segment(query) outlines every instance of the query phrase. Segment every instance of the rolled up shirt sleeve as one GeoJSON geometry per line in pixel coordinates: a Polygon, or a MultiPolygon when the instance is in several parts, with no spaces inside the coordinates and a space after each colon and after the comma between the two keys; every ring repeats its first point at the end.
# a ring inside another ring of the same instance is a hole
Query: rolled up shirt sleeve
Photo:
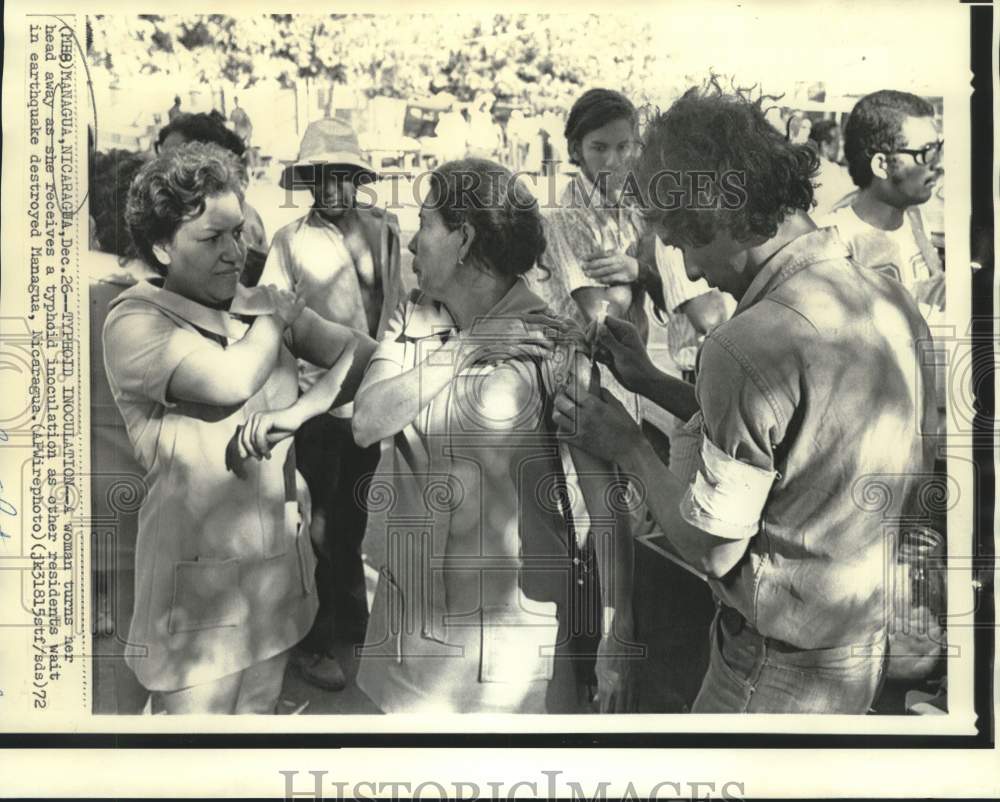
{"type": "Polygon", "coordinates": [[[409,300],[404,299],[396,308],[388,321],[384,331],[369,362],[369,366],[377,361],[386,361],[392,363],[402,370],[406,361],[406,343],[403,337],[403,332],[409,300]]]}
{"type": "Polygon", "coordinates": [[[754,536],[759,529],[764,508],[773,485],[779,476],[774,464],[774,447],[781,441],[784,431],[784,415],[762,377],[753,370],[752,362],[737,350],[735,344],[714,334],[707,339],[702,355],[697,391],[703,422],[698,467],[681,501],[680,513],[686,521],[704,532],[726,539],[741,540],[754,536]]]}

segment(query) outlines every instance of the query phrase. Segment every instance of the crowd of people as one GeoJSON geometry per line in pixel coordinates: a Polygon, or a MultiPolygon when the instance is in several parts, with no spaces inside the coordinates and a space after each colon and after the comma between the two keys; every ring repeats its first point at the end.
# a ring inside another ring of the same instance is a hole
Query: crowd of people
{"type": "Polygon", "coordinates": [[[943,262],[925,231],[919,210],[942,175],[943,144],[929,102],[889,89],[862,98],[842,131],[836,123],[779,131],[767,120],[763,100],[707,82],[643,124],[631,100],[611,89],[591,89],[577,98],[564,123],[565,152],[576,171],[554,209],[543,209],[517,173],[468,146],[430,172],[409,250],[418,288],[407,294],[401,272],[402,232],[393,212],[361,201],[363,187],[379,177],[349,124],[334,118],[310,123],[280,186],[311,190],[312,208],[268,239],[258,214],[246,202],[248,125],[235,132],[214,116],[177,112],[159,134],[156,157],[115,174],[94,222],[99,246],[141,259],[150,276],[115,298],[102,333],[107,376],[146,484],[136,549],[136,598],[125,660],[165,712],[274,713],[288,661],[312,684],[336,692],[350,681],[333,648],[345,640],[357,648],[357,686],[385,713],[660,712],[635,691],[652,631],[674,624],[677,662],[699,674],[678,708],[699,712],[869,713],[892,666],[884,522],[914,516],[920,481],[934,473],[942,391],[921,349],[931,341],[927,321],[944,310],[943,262]],[[636,591],[652,567],[639,544],[652,536],[666,548],[654,604],[636,591]],[[886,504],[877,510],[858,502],[858,486],[873,476],[886,484],[886,504]],[[379,577],[370,605],[362,555],[379,577]]]}

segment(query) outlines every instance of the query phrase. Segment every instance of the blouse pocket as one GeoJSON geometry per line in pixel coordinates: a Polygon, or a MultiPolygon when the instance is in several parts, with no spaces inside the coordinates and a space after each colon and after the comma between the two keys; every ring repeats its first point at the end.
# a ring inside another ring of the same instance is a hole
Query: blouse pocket
{"type": "Polygon", "coordinates": [[[174,592],[168,622],[169,634],[240,625],[242,618],[239,588],[239,561],[235,559],[223,560],[204,560],[177,562],[174,566],[174,592]]]}
{"type": "Polygon", "coordinates": [[[542,602],[529,599],[521,595],[519,607],[505,606],[484,607],[483,612],[480,683],[516,683],[551,680],[554,670],[555,649],[558,633],[557,606],[555,602],[542,602]]]}

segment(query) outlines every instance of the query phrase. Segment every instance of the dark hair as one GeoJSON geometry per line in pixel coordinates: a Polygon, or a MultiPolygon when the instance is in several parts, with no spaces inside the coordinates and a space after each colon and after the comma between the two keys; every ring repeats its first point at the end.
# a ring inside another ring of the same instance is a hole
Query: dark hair
{"type": "Polygon", "coordinates": [[[129,189],[125,218],[133,243],[144,260],[161,274],[166,271],[153,252],[154,245],[171,239],[184,221],[200,216],[204,211],[207,198],[230,192],[243,199],[240,164],[232,154],[216,145],[197,142],[189,142],[156,158],[141,169],[129,189]]]}
{"type": "Polygon", "coordinates": [[[221,117],[216,114],[194,113],[180,113],[171,122],[160,130],[157,142],[160,147],[171,133],[180,133],[188,142],[192,141],[215,144],[229,151],[239,158],[244,156],[246,146],[239,136],[226,127],[221,117]]]}
{"type": "Polygon", "coordinates": [[[509,276],[519,276],[531,269],[542,256],[546,248],[543,222],[537,200],[524,183],[507,168],[488,159],[468,158],[445,163],[431,173],[427,204],[439,212],[449,230],[455,230],[467,222],[476,232],[470,253],[473,259],[489,265],[499,273],[509,276]]]}
{"type": "Polygon", "coordinates": [[[636,108],[628,98],[616,91],[599,88],[587,91],[574,102],[565,125],[564,134],[567,141],[570,164],[581,165],[572,152],[587,134],[617,120],[627,119],[634,128],[637,124],[638,116],[636,108]]]}
{"type": "Polygon", "coordinates": [[[692,87],[665,112],[654,117],[647,127],[642,152],[636,165],[637,185],[647,218],[661,225],[665,239],[675,245],[706,245],[725,229],[735,241],[743,242],[755,237],[773,237],[783,219],[794,210],[810,211],[814,190],[811,179],[820,165],[812,146],[791,144],[765,117],[763,102],[775,99],[764,94],[752,101],[750,91],[734,87],[731,93],[724,92],[715,76],[701,87],[692,87]],[[670,190],[666,203],[659,191],[660,178],[671,177],[670,190]]]}
{"type": "Polygon", "coordinates": [[[827,119],[818,121],[812,125],[809,135],[809,139],[820,145],[829,144],[835,141],[836,137],[839,133],[839,124],[834,120],[827,119]]]}
{"type": "Polygon", "coordinates": [[[127,259],[138,255],[129,236],[125,218],[126,200],[131,183],[146,161],[144,155],[114,148],[106,153],[99,152],[94,154],[92,170],[90,176],[89,210],[95,224],[95,235],[101,250],[127,259]]]}
{"type": "Polygon", "coordinates": [[[864,97],[856,104],[850,114],[844,133],[844,151],[850,175],[856,186],[863,189],[870,185],[874,177],[870,166],[871,158],[877,153],[888,153],[902,146],[902,124],[908,116],[923,117],[934,115],[934,108],[928,101],[914,94],[892,90],[881,90],[864,97]]]}

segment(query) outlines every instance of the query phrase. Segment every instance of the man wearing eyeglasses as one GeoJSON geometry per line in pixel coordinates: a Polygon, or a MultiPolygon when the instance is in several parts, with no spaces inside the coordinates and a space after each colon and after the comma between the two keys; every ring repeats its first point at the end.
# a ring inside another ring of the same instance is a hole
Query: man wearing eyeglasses
{"type": "Polygon", "coordinates": [[[927,234],[919,207],[928,201],[943,174],[943,146],[934,117],[934,108],[928,101],[913,94],[891,90],[882,90],[863,97],[855,106],[846,125],[844,149],[850,175],[859,191],[833,212],[816,220],[820,226],[835,226],[855,261],[892,277],[901,282],[915,298],[925,318],[931,322],[937,311],[944,310],[944,284],[942,263],[927,234]]]}

